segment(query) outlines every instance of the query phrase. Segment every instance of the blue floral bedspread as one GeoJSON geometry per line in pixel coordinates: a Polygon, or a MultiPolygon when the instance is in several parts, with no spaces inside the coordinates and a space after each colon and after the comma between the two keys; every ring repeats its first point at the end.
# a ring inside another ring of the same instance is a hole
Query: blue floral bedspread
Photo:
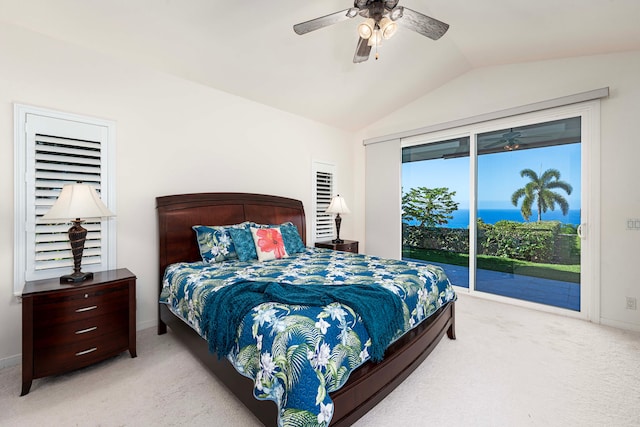
{"type": "MultiPolygon", "coordinates": [[[[227,357],[237,370],[254,381],[255,398],[275,401],[279,409],[278,425],[328,425],[333,414],[333,405],[328,393],[338,389],[346,382],[351,372],[370,358],[368,352],[371,341],[359,315],[346,305],[334,303],[321,307],[264,303],[254,308],[244,319],[238,330],[238,343],[227,357]]],[[[456,297],[448,278],[440,267],[309,247],[305,252],[282,259],[263,262],[252,261],[248,262],[230,261],[210,264],[201,262],[172,264],[165,272],[160,300],[201,335],[202,310],[209,295],[222,287],[249,280],[297,284],[379,284],[396,294],[404,303],[404,331],[399,331],[396,339],[456,297]]]]}

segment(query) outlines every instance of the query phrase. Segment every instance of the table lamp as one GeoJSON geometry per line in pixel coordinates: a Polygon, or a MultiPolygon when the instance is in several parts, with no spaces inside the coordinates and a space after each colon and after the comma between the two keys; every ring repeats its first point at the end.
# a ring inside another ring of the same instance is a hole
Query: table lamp
{"type": "Polygon", "coordinates": [[[50,209],[41,219],[46,220],[70,220],[73,224],[68,232],[73,257],[74,269],[72,274],[61,276],[60,283],[79,283],[94,277],[92,272],[81,272],[81,263],[87,231],[81,224],[85,220],[115,216],[103,203],[93,187],[87,184],[77,183],[64,185],[58,198],[50,209]]]}
{"type": "Polygon", "coordinates": [[[342,243],[345,241],[340,238],[340,228],[342,219],[339,214],[347,214],[351,213],[343,197],[337,194],[331,201],[329,206],[325,212],[332,214],[336,214],[335,222],[336,224],[337,238],[332,241],[332,243],[342,243]]]}

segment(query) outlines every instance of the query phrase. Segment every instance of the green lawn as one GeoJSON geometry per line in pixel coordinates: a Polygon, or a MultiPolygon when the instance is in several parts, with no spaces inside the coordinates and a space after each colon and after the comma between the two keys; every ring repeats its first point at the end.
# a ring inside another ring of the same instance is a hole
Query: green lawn
{"type": "MultiPolygon", "coordinates": [[[[580,265],[542,264],[487,255],[479,255],[477,258],[477,268],[482,269],[516,274],[574,283],[580,283],[580,265]]],[[[403,247],[403,257],[462,266],[469,266],[468,254],[463,254],[439,250],[425,249],[403,247]]]]}

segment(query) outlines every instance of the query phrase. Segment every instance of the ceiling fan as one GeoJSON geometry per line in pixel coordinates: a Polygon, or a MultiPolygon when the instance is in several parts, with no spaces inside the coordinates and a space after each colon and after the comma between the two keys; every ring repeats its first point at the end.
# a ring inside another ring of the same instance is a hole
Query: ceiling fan
{"type": "Polygon", "coordinates": [[[300,35],[359,16],[366,18],[358,27],[359,38],[353,62],[358,63],[368,60],[372,47],[376,46],[376,59],[378,59],[377,48],[381,43],[383,39],[390,39],[398,29],[398,23],[420,34],[435,40],[439,39],[448,30],[449,25],[420,13],[398,5],[399,0],[355,0],[352,8],[347,9],[294,25],[293,30],[300,35]]]}
{"type": "Polygon", "coordinates": [[[498,142],[498,144],[505,144],[503,148],[508,151],[512,151],[520,147],[520,138],[522,133],[518,131],[514,131],[512,129],[508,132],[503,134],[501,139],[498,142]]]}
{"type": "Polygon", "coordinates": [[[499,147],[507,151],[512,151],[524,147],[540,146],[540,144],[546,144],[547,141],[557,141],[563,138],[567,126],[561,121],[555,122],[539,123],[532,125],[522,126],[516,129],[511,128],[505,133],[505,129],[478,136],[483,149],[499,147]]]}

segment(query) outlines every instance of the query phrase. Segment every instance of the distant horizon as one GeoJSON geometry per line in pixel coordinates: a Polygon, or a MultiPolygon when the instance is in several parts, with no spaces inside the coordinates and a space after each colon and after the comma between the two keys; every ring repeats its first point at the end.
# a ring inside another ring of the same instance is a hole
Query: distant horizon
{"type": "MultiPolygon", "coordinates": [[[[503,209],[478,209],[478,213],[477,217],[487,224],[494,224],[500,220],[506,220],[523,223],[530,222],[537,222],[537,210],[533,209],[532,214],[529,221],[525,221],[522,217],[520,209],[512,207],[503,209]]],[[[542,221],[558,221],[564,224],[570,224],[576,226],[580,224],[581,209],[570,209],[565,217],[560,210],[556,209],[555,211],[548,211],[542,214],[542,221]]],[[[452,213],[453,217],[449,222],[437,227],[444,228],[468,228],[469,225],[470,209],[458,209],[452,213]]],[[[414,223],[418,222],[412,220],[409,224],[414,223]]]]}

